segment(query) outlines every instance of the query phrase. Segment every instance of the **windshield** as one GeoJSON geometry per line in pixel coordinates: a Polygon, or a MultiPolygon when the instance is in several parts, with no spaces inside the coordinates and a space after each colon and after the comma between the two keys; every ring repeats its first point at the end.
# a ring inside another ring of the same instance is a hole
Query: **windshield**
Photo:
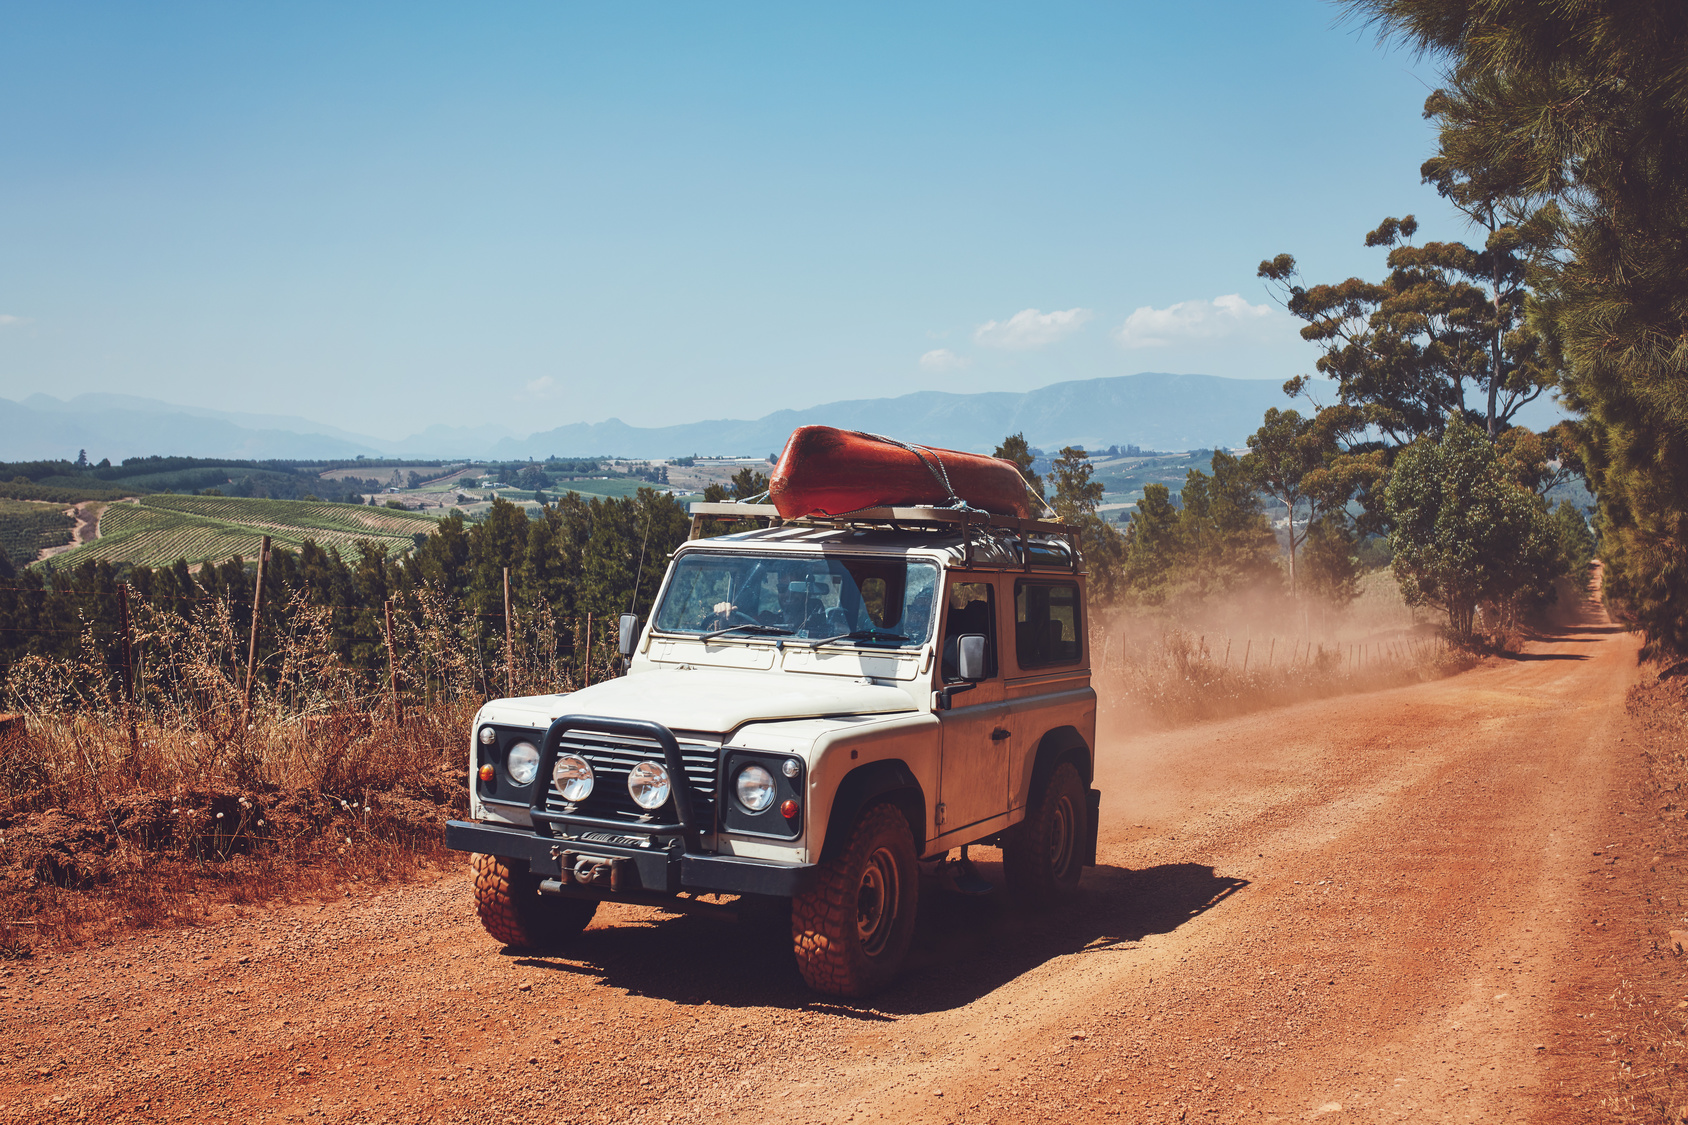
{"type": "Polygon", "coordinates": [[[673,633],[711,634],[730,630],[737,636],[786,636],[802,639],[837,638],[840,642],[872,645],[919,646],[930,634],[938,572],[934,564],[877,558],[761,556],[691,552],[680,557],[656,617],[656,629],[673,633]]]}

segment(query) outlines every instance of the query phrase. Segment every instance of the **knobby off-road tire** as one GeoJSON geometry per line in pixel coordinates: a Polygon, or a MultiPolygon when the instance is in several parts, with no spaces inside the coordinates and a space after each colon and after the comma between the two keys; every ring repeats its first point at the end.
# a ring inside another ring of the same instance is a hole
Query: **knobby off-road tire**
{"type": "Polygon", "coordinates": [[[1009,890],[1018,901],[1031,905],[1045,905],[1065,897],[1076,890],[1082,873],[1084,842],[1088,837],[1088,805],[1084,783],[1072,763],[1058,765],[1041,792],[1037,794],[1025,820],[1008,834],[1003,847],[1003,870],[1009,890]]]}
{"type": "Polygon", "coordinates": [[[486,931],[501,944],[519,949],[541,949],[562,943],[584,931],[594,915],[598,904],[594,900],[544,896],[539,893],[539,878],[531,873],[525,862],[475,852],[471,859],[477,915],[486,931]]]}
{"type": "Polygon", "coordinates": [[[904,813],[893,804],[875,804],[862,813],[843,852],[819,868],[813,889],[793,899],[791,932],[797,964],[804,981],[818,992],[847,997],[863,996],[889,983],[899,970],[912,938],[918,901],[918,876],[913,835],[904,813]]]}

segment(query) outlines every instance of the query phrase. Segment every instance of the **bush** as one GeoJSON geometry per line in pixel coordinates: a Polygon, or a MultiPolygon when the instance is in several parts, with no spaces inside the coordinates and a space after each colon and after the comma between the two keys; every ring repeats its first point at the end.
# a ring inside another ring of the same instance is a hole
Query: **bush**
{"type": "Polygon", "coordinates": [[[1494,449],[1481,431],[1454,415],[1440,440],[1425,436],[1401,452],[1384,495],[1386,509],[1395,526],[1390,536],[1393,570],[1409,604],[1436,604],[1447,612],[1451,629],[1462,643],[1472,639],[1478,606],[1488,603],[1508,618],[1519,608],[1552,600],[1552,579],[1563,572],[1558,535],[1542,499],[1506,478],[1494,449]]]}

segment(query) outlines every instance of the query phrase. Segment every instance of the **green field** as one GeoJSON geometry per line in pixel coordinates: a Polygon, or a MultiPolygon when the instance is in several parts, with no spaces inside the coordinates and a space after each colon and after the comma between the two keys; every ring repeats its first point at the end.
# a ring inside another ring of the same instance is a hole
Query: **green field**
{"type": "Polygon", "coordinates": [[[64,514],[64,505],[35,503],[0,498],[0,553],[4,553],[15,568],[27,565],[35,559],[42,548],[62,545],[70,541],[74,520],[64,514]]]}
{"type": "Polygon", "coordinates": [[[383,508],[304,501],[285,501],[158,494],[142,498],[138,503],[115,503],[105,509],[98,539],[48,560],[54,569],[93,560],[152,567],[169,565],[182,558],[192,565],[207,561],[222,561],[236,554],[248,559],[255,558],[263,535],[268,534],[276,544],[298,549],[307,539],[345,551],[361,538],[385,545],[393,552],[414,547],[413,535],[434,530],[434,517],[383,508]]]}

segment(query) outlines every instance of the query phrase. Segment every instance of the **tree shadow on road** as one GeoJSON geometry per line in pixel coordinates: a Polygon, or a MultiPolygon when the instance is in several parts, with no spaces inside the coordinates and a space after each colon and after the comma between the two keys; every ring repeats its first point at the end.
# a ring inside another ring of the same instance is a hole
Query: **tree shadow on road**
{"type": "MultiPolygon", "coordinates": [[[[586,932],[558,956],[524,956],[522,965],[599,977],[606,986],[678,1003],[726,1006],[805,1008],[861,1019],[878,1020],[961,1007],[1054,958],[1069,955],[1124,956],[1148,935],[1173,932],[1249,884],[1197,864],[1171,864],[1137,870],[1102,865],[1087,870],[1075,901],[1055,908],[1023,909],[1000,894],[975,899],[931,888],[922,896],[917,930],[904,972],[893,986],[861,1004],[818,996],[802,984],[791,955],[789,933],[777,926],[740,923],[727,918],[696,915],[630,917],[619,908],[600,909],[599,927],[586,932]]],[[[980,871],[1000,888],[1000,868],[996,863],[979,862],[980,871]]]]}

